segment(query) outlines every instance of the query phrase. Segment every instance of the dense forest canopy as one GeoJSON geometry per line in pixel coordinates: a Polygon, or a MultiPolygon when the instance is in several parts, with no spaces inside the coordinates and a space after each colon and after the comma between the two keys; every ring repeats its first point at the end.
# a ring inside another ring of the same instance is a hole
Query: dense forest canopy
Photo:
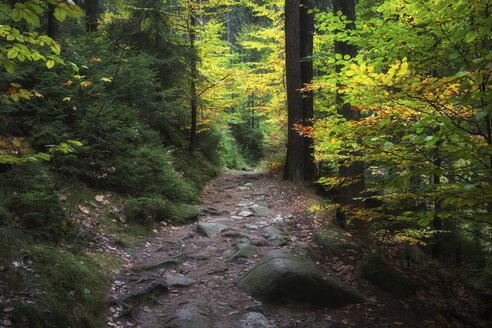
{"type": "MultiPolygon", "coordinates": [[[[284,178],[316,187],[325,201],[311,210],[330,212],[344,228],[354,229],[365,238],[420,245],[439,262],[463,273],[477,289],[492,290],[492,148],[490,75],[492,63],[490,0],[318,0],[196,0],[4,0],[0,2],[0,198],[0,274],[23,251],[54,264],[61,244],[61,261],[73,275],[74,290],[83,287],[76,284],[76,275],[85,276],[98,265],[81,251],[92,238],[73,214],[86,209],[82,190],[107,190],[119,195],[121,204],[105,215],[116,232],[122,224],[134,224],[133,232],[138,235],[157,222],[184,223],[204,184],[224,168],[243,170],[255,168],[283,172],[284,178]]],[[[76,327],[95,327],[100,324],[102,281],[94,272],[88,275],[101,294],[85,294],[77,311],[85,320],[71,318],[76,327]]],[[[45,302],[53,313],[47,320],[42,311],[21,302],[16,307],[30,310],[32,322],[63,322],[72,309],[55,297],[60,288],[43,286],[48,290],[45,302]]],[[[45,284],[52,272],[44,268],[34,284],[45,284]]],[[[21,290],[19,284],[1,284],[0,290],[21,290]]],[[[29,272],[17,273],[16,279],[29,282],[29,272]]]]}

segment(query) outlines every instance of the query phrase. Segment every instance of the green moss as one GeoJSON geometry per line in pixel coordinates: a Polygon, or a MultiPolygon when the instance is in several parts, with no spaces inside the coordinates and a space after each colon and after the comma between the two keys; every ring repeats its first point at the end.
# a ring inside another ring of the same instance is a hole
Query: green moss
{"type": "Polygon", "coordinates": [[[105,308],[105,297],[107,290],[100,268],[95,261],[86,256],[78,255],[54,247],[41,244],[28,244],[22,241],[26,236],[2,230],[0,234],[0,263],[7,268],[1,275],[0,293],[8,292],[18,295],[28,295],[23,302],[18,302],[7,304],[15,308],[12,314],[12,321],[15,327],[40,327],[64,327],[83,328],[102,327],[105,308]]]}

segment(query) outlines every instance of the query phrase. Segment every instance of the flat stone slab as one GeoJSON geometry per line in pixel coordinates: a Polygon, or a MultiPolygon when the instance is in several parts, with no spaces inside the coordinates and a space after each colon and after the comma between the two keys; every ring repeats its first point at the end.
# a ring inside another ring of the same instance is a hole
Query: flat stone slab
{"type": "Polygon", "coordinates": [[[281,301],[290,300],[310,303],[323,306],[334,308],[353,303],[361,303],[364,299],[358,291],[339,280],[323,273],[317,269],[312,261],[306,257],[284,253],[277,251],[273,251],[264,256],[257,265],[240,278],[238,286],[250,295],[264,299],[274,301],[281,301]]]}
{"type": "Polygon", "coordinates": [[[197,225],[197,232],[210,238],[214,238],[215,237],[222,232],[227,230],[229,227],[225,225],[218,223],[213,223],[199,222],[197,225]]]}
{"type": "Polygon", "coordinates": [[[189,287],[197,283],[194,279],[184,277],[169,275],[171,274],[166,274],[166,278],[163,280],[171,287],[189,287]]]}
{"type": "Polygon", "coordinates": [[[194,254],[188,255],[188,259],[189,258],[196,260],[206,260],[210,258],[211,257],[210,254],[204,253],[196,253],[198,254],[194,254]]]}
{"type": "Polygon", "coordinates": [[[250,211],[244,210],[245,211],[241,211],[238,215],[238,216],[243,217],[248,217],[254,215],[254,213],[250,211]]]}
{"type": "Polygon", "coordinates": [[[258,215],[263,216],[268,214],[271,213],[271,210],[266,207],[258,205],[252,205],[254,206],[250,206],[250,209],[258,215]]]}

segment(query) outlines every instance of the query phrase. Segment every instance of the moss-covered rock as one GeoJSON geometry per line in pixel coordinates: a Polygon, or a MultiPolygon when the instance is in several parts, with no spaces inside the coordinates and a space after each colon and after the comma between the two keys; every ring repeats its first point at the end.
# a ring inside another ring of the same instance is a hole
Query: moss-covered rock
{"type": "Polygon", "coordinates": [[[358,264],[356,270],[357,274],[379,288],[398,298],[403,298],[410,295],[411,291],[399,273],[392,269],[375,254],[372,253],[365,256],[358,264]]]}
{"type": "Polygon", "coordinates": [[[239,287],[250,295],[269,300],[291,300],[332,307],[333,308],[353,303],[359,303],[363,302],[363,298],[358,291],[335,278],[329,276],[316,269],[312,261],[305,257],[274,251],[262,258],[258,264],[243,276],[239,279],[239,287]]]}
{"type": "Polygon", "coordinates": [[[183,203],[178,203],[180,204],[172,204],[170,207],[170,218],[173,223],[178,224],[183,224],[189,221],[195,220],[198,216],[198,212],[196,208],[192,205],[183,203]]]}
{"type": "Polygon", "coordinates": [[[340,228],[333,225],[329,225],[329,226],[322,228],[316,230],[313,234],[312,238],[313,242],[323,247],[326,252],[330,255],[335,256],[339,256],[349,251],[359,251],[360,247],[359,243],[346,232],[340,228]]]}

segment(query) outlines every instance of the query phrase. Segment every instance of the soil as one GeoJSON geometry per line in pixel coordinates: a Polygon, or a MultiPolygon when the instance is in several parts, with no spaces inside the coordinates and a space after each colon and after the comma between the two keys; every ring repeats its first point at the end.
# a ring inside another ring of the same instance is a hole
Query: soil
{"type": "Polygon", "coordinates": [[[230,228],[211,239],[196,232],[197,221],[181,226],[163,226],[143,248],[131,251],[125,266],[113,280],[110,299],[126,299],[120,303],[112,301],[107,319],[108,326],[153,328],[162,327],[162,322],[189,302],[198,303],[205,309],[211,327],[222,328],[241,327],[241,318],[250,311],[262,312],[276,327],[303,327],[307,328],[336,327],[459,327],[487,326],[484,322],[471,318],[476,308],[474,301],[467,293],[468,305],[463,305],[461,297],[453,308],[452,295],[444,295],[446,288],[448,292],[463,287],[451,287],[438,284],[434,292],[428,287],[436,282],[427,272],[416,270],[401,273],[413,281],[408,283],[417,290],[414,296],[399,300],[369,284],[355,275],[355,266],[364,254],[355,253],[339,258],[326,256],[311,243],[312,232],[322,225],[329,222],[329,218],[316,217],[309,209],[317,202],[317,197],[312,193],[291,183],[262,172],[226,172],[206,185],[201,198],[204,204],[198,207],[210,209],[208,214],[199,215],[200,222],[214,222],[226,225],[230,228]],[[365,298],[365,302],[334,309],[315,307],[287,302],[267,303],[249,296],[236,286],[240,277],[255,265],[264,254],[275,249],[294,253],[309,245],[317,251],[316,264],[321,271],[334,272],[339,279],[359,290],[365,298]],[[263,228],[275,225],[289,241],[285,246],[258,246],[254,256],[236,261],[229,260],[223,253],[233,247],[244,234],[258,240],[264,240],[263,228]],[[191,278],[197,283],[190,286],[162,288],[161,279],[165,280],[171,276],[191,278]],[[252,204],[269,208],[269,214],[240,217],[240,212],[250,209],[252,204]]]}

